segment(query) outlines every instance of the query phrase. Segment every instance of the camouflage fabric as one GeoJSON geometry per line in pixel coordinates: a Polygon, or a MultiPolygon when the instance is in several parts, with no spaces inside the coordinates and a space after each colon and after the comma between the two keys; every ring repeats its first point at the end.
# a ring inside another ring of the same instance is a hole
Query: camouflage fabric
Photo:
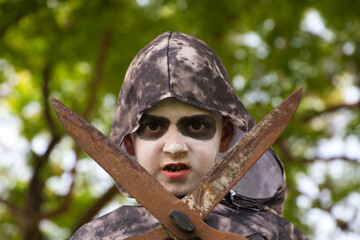
{"type": "Polygon", "coordinates": [[[127,72],[119,95],[118,108],[110,137],[115,142],[121,144],[123,137],[127,134],[136,130],[142,112],[151,107],[163,99],[172,97],[195,106],[206,109],[219,111],[222,115],[230,117],[238,127],[245,131],[255,125],[254,121],[235,93],[232,88],[225,69],[221,61],[214,51],[202,41],[187,34],[166,32],[156,38],[141,50],[132,61],[127,72]]]}
{"type": "MultiPolygon", "coordinates": [[[[224,66],[217,54],[207,45],[197,38],[178,32],[167,32],[160,35],[143,48],[135,57],[129,67],[119,95],[118,106],[110,137],[113,142],[122,148],[125,135],[137,131],[142,114],[147,110],[166,98],[173,98],[204,109],[218,111],[221,115],[230,119],[234,125],[231,145],[235,144],[245,133],[249,129],[256,123],[234,91],[229,80],[224,66]]],[[[224,200],[206,220],[210,225],[220,230],[238,232],[246,236],[261,234],[266,237],[261,239],[306,239],[293,225],[281,218],[286,190],[284,168],[279,158],[273,150],[269,149],[232,190],[224,200]]],[[[93,239],[98,236],[104,239],[122,239],[122,237],[142,233],[158,224],[145,209],[137,207],[124,207],[99,219],[95,220],[79,230],[73,239],[93,239]],[[136,218],[142,220],[137,222],[136,218]]],[[[127,192],[117,184],[120,191],[127,192]]]]}
{"type": "MultiPolygon", "coordinates": [[[[307,239],[294,225],[275,214],[265,211],[255,211],[243,209],[236,210],[221,204],[219,204],[208,216],[204,221],[210,226],[219,230],[239,234],[250,240],[288,240],[286,239],[298,240],[307,239]]],[[[89,239],[117,240],[139,234],[145,233],[159,225],[159,223],[144,207],[127,206],[123,206],[106,215],[103,216],[85,225],[73,236],[72,240],[89,239]]]]}

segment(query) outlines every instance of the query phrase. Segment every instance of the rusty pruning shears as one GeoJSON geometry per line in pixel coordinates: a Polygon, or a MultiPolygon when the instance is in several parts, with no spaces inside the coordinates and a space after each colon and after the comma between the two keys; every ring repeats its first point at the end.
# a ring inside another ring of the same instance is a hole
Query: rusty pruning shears
{"type": "Polygon", "coordinates": [[[302,95],[302,88],[299,88],[261,120],[258,124],[249,130],[215,165],[194,190],[186,195],[183,199],[179,199],[170,193],[141,166],[126,153],[98,130],[56,99],[52,97],[52,104],[57,116],[64,127],[71,136],[89,156],[90,156],[118,183],[152,214],[156,218],[161,222],[160,226],[144,234],[127,238],[129,240],[163,240],[168,238],[173,239],[200,239],[207,240],[212,239],[233,240],[246,238],[240,235],[216,230],[207,225],[203,220],[256,162],[271,146],[284,130],[296,111],[302,95]]]}

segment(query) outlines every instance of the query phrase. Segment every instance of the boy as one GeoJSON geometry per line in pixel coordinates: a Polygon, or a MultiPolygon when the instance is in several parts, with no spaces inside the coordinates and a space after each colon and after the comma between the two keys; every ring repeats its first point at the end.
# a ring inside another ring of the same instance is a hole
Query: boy
{"type": "MultiPolygon", "coordinates": [[[[200,40],[186,34],[175,32],[167,32],[160,35],[141,50],[133,60],[127,72],[119,95],[118,108],[110,135],[111,140],[123,148],[171,193],[180,198],[192,191],[214,164],[226,151],[242,137],[247,130],[254,126],[255,122],[233,90],[222,62],[213,50],[200,40]]],[[[296,227],[281,217],[285,193],[285,176],[282,164],[276,154],[270,149],[261,158],[204,221],[212,227],[224,231],[236,233],[251,239],[307,239],[296,227]]],[[[127,237],[144,233],[156,227],[159,223],[147,210],[140,206],[123,206],[104,216],[94,220],[80,228],[72,239],[123,239],[127,237]]]]}

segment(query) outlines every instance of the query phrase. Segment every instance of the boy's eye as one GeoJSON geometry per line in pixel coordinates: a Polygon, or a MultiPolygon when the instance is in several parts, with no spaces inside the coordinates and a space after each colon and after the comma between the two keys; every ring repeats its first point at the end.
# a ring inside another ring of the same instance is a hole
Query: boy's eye
{"type": "Polygon", "coordinates": [[[158,123],[150,123],[146,125],[144,130],[150,132],[159,131],[161,127],[158,123]]]}
{"type": "Polygon", "coordinates": [[[193,115],[195,116],[186,117],[182,118],[177,124],[177,126],[179,130],[183,135],[197,139],[202,140],[207,140],[212,139],[216,132],[216,122],[214,118],[208,115],[193,115]]]}
{"type": "Polygon", "coordinates": [[[145,114],[141,120],[139,128],[137,131],[137,135],[141,138],[145,140],[155,140],[159,138],[166,132],[168,127],[170,123],[169,120],[166,119],[162,117],[159,117],[145,114]]]}
{"type": "Polygon", "coordinates": [[[188,130],[193,133],[196,134],[200,133],[206,130],[208,126],[206,124],[199,122],[196,122],[189,124],[188,130]]]}
{"type": "Polygon", "coordinates": [[[150,140],[154,140],[162,136],[166,131],[166,127],[158,123],[144,123],[146,124],[141,124],[137,132],[138,136],[143,139],[150,140]]]}

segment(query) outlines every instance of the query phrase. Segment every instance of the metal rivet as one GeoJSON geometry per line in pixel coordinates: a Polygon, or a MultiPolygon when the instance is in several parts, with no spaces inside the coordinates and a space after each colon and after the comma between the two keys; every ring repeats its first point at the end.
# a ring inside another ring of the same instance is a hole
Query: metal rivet
{"type": "Polygon", "coordinates": [[[171,210],[169,214],[170,217],[177,226],[182,230],[187,232],[191,232],[195,230],[195,227],[191,222],[188,216],[183,212],[179,210],[171,210]]]}

